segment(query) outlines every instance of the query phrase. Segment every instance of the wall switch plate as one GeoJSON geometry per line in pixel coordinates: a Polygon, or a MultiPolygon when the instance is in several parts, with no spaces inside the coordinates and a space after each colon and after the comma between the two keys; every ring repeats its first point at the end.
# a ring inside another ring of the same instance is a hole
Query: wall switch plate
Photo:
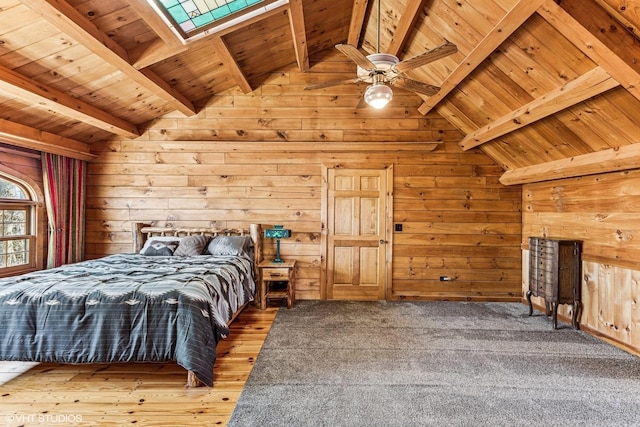
{"type": "Polygon", "coordinates": [[[403,225],[401,224],[395,224],[395,231],[398,232],[402,232],[403,230],[403,225]]]}

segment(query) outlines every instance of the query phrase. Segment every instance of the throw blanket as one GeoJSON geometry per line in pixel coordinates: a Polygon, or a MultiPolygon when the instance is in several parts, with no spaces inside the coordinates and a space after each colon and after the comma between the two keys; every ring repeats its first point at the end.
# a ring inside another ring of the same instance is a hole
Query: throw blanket
{"type": "Polygon", "coordinates": [[[186,369],[193,371],[198,379],[209,386],[213,385],[213,364],[216,359],[216,343],[228,334],[227,324],[238,309],[245,303],[252,300],[255,292],[252,261],[248,258],[231,256],[157,257],[129,254],[121,254],[0,280],[0,360],[79,363],[149,361],[154,362],[175,361],[186,369]]]}

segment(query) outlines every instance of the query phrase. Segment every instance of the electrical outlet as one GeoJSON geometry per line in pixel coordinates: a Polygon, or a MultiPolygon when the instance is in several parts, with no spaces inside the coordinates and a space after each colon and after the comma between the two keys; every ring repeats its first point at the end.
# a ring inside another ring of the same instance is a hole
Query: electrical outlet
{"type": "Polygon", "coordinates": [[[395,224],[395,231],[398,232],[402,232],[403,230],[403,225],[401,224],[395,224]]]}

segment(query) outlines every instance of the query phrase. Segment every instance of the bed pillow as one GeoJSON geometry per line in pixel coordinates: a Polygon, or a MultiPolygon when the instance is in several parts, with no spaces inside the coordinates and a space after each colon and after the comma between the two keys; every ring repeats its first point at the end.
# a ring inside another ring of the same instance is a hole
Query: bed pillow
{"type": "Polygon", "coordinates": [[[251,256],[252,244],[250,236],[215,236],[209,243],[207,247],[207,252],[212,255],[217,256],[251,256]]]}
{"type": "Polygon", "coordinates": [[[150,244],[144,252],[143,255],[148,256],[172,256],[177,248],[180,242],[178,240],[168,241],[152,240],[150,244]]]}
{"type": "Polygon", "coordinates": [[[197,256],[202,254],[206,248],[211,238],[210,236],[200,235],[195,235],[191,236],[188,236],[181,239],[178,247],[174,254],[176,256],[197,256]]]}
{"type": "Polygon", "coordinates": [[[152,252],[156,251],[161,248],[162,245],[158,245],[158,243],[171,243],[171,254],[167,254],[172,256],[177,247],[181,239],[181,238],[174,236],[151,236],[145,242],[140,252],[138,252],[142,255],[162,255],[160,254],[153,254],[152,252]],[[157,246],[157,249],[152,250],[147,254],[148,249],[153,245],[157,246]]]}

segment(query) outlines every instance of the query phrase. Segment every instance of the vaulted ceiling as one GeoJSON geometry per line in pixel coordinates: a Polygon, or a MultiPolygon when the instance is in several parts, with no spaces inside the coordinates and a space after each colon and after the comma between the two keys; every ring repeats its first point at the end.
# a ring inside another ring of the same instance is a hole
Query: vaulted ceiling
{"type": "Polygon", "coordinates": [[[131,139],[143,134],[149,121],[176,110],[187,116],[195,116],[213,95],[235,87],[246,93],[252,92],[272,73],[295,64],[304,73],[339,43],[353,44],[366,55],[380,51],[408,59],[450,41],[458,47],[457,52],[408,72],[411,78],[441,87],[436,96],[421,95],[420,113],[438,112],[466,135],[459,143],[463,151],[478,147],[506,170],[501,182],[515,184],[640,167],[640,48],[637,33],[640,22],[640,0],[381,0],[379,24],[376,0],[277,0],[265,12],[242,23],[226,25],[185,42],[171,31],[146,0],[0,0],[0,138],[12,144],[36,148],[42,143],[79,156],[90,152],[90,145],[117,135],[131,139]]]}

